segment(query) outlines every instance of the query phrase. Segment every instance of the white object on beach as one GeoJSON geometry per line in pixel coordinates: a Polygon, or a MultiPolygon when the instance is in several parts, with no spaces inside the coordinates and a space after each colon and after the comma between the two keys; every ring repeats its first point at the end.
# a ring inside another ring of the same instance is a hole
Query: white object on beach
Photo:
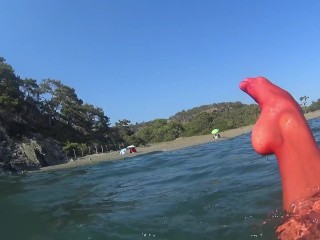
{"type": "Polygon", "coordinates": [[[122,148],[124,149],[121,149],[119,153],[121,154],[119,155],[124,155],[126,152],[126,148],[122,148]]]}
{"type": "Polygon", "coordinates": [[[127,149],[134,148],[136,147],[133,145],[131,145],[127,147],[127,149]]]}

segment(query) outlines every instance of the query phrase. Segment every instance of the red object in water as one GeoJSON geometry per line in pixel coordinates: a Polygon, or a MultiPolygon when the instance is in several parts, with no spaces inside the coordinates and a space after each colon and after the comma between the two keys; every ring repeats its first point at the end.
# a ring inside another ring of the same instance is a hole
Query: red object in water
{"type": "Polygon", "coordinates": [[[260,154],[265,155],[274,153],[277,158],[282,181],[283,195],[283,206],[285,210],[290,211],[291,204],[311,196],[320,185],[320,151],[299,105],[289,93],[262,77],[248,78],[240,83],[240,89],[250,95],[260,106],[261,113],[252,131],[252,144],[255,150],[260,154]]]}
{"type": "Polygon", "coordinates": [[[252,144],[256,152],[262,155],[275,154],[277,158],[282,182],[283,202],[283,207],[290,215],[287,216],[284,223],[276,229],[279,239],[289,240],[292,239],[320,239],[320,197],[320,151],[299,105],[289,93],[262,77],[256,78],[248,78],[240,83],[240,88],[254,99],[258,104],[261,110],[261,113],[252,131],[252,144]]]}

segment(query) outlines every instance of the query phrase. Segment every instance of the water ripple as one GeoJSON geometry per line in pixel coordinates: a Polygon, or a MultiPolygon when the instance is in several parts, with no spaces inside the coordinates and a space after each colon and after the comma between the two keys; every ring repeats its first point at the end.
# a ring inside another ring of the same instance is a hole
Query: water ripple
{"type": "MultiPolygon", "coordinates": [[[[106,162],[96,165],[52,172],[29,174],[20,176],[0,175],[0,203],[1,218],[5,219],[0,226],[2,239],[178,239],[275,239],[274,228],[281,219],[281,191],[280,178],[275,156],[263,157],[258,155],[253,151],[250,141],[250,134],[245,134],[236,138],[168,152],[163,152],[130,158],[123,161],[106,162]],[[17,226],[22,231],[16,231],[17,226]]],[[[320,138],[320,126],[319,119],[308,121],[319,144],[320,138]]]]}

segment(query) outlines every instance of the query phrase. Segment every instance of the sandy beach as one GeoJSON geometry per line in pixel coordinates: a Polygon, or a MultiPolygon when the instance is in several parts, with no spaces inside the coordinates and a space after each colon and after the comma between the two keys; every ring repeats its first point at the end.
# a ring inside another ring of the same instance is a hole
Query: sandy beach
{"type": "MultiPolygon", "coordinates": [[[[67,163],[41,168],[40,172],[41,171],[46,171],[53,170],[62,169],[94,164],[99,163],[103,161],[118,160],[126,159],[127,158],[158,151],[170,151],[174,150],[188,147],[207,143],[217,141],[221,141],[242,135],[243,134],[248,133],[252,131],[253,125],[242,127],[235,129],[233,129],[222,132],[220,132],[221,138],[217,139],[216,140],[212,138],[212,134],[197,136],[187,137],[183,138],[179,138],[172,141],[152,144],[144,147],[137,147],[137,153],[129,153],[129,151],[124,155],[120,155],[118,151],[115,151],[107,153],[94,154],[83,157],[77,158],[76,160],[72,160],[67,163]]],[[[316,111],[305,114],[307,120],[320,117],[320,111],[316,111]]]]}

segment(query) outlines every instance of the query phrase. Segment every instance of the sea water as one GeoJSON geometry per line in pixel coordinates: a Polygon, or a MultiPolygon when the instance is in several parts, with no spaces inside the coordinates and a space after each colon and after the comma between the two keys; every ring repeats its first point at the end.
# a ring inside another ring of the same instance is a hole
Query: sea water
{"type": "MultiPolygon", "coordinates": [[[[18,175],[0,174],[0,239],[13,240],[41,240],[122,239],[170,239],[174,240],[235,239],[276,239],[274,229],[280,223],[283,214],[281,210],[282,199],[280,178],[275,156],[261,157],[253,151],[250,140],[250,134],[245,134],[235,138],[174,151],[161,152],[115,161],[104,162],[100,164],[56,171],[32,173],[18,175]]],[[[320,146],[320,118],[308,121],[320,146]]]]}

